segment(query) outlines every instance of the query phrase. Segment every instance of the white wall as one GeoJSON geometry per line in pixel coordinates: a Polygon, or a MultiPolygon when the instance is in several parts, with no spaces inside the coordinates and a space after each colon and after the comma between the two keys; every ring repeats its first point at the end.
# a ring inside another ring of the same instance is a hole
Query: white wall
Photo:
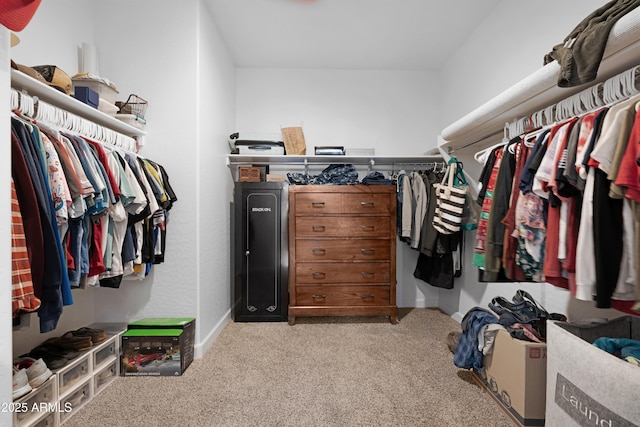
{"type": "Polygon", "coordinates": [[[232,132],[235,119],[235,89],[233,64],[207,10],[199,0],[177,2],[148,0],[132,2],[124,0],[108,0],[95,10],[94,20],[101,23],[95,34],[112,61],[102,67],[108,77],[127,84],[120,87],[123,93],[136,93],[149,100],[147,142],[142,153],[165,166],[179,200],[170,212],[165,262],[154,267],[153,276],[140,283],[125,283],[120,291],[99,288],[97,298],[105,302],[96,308],[96,317],[105,320],[117,320],[146,317],[196,317],[196,354],[201,355],[203,351],[201,347],[224,322],[229,309],[228,223],[231,181],[229,172],[224,165],[224,156],[228,151],[225,137],[232,132]]]}
{"type": "MultiPolygon", "coordinates": [[[[132,92],[148,100],[146,142],[141,154],[163,165],[169,175],[171,184],[179,199],[169,213],[166,244],[165,262],[154,266],[149,277],[142,281],[124,281],[119,289],[96,289],[96,296],[101,303],[96,305],[95,317],[103,321],[125,321],[143,317],[195,317],[197,313],[198,249],[197,245],[199,204],[197,190],[198,174],[198,144],[195,117],[197,93],[196,81],[197,39],[198,35],[196,26],[197,0],[192,0],[179,3],[146,0],[136,1],[113,0],[97,2],[93,10],[93,20],[96,24],[96,44],[101,54],[101,74],[117,84],[120,92],[119,98],[124,99],[132,92]],[[176,22],[191,22],[193,25],[175,25],[176,22]]],[[[201,326],[196,322],[196,335],[201,326]]]]}
{"type": "Polygon", "coordinates": [[[307,146],[307,153],[312,155],[314,146],[333,145],[358,148],[374,147],[377,155],[387,156],[400,155],[420,155],[430,148],[435,147],[440,113],[438,102],[440,92],[436,73],[415,71],[379,71],[307,69],[265,69],[245,68],[237,70],[237,129],[242,132],[279,132],[281,126],[302,124],[307,146]]]}
{"type": "MultiPolygon", "coordinates": [[[[535,2],[521,2],[503,1],[450,59],[440,73],[443,94],[442,103],[443,115],[442,129],[543,66],[543,57],[556,44],[560,43],[583,18],[603,4],[601,0],[591,0],[578,2],[567,0],[543,0],[535,2]]],[[[519,287],[527,290],[550,310],[569,313],[570,301],[572,310],[580,305],[580,312],[585,312],[593,304],[582,304],[570,300],[568,292],[548,284],[490,284],[477,282],[477,268],[470,263],[476,232],[467,233],[467,253],[464,276],[457,280],[454,290],[439,290],[439,307],[459,320],[472,306],[485,306],[495,296],[500,295],[511,298],[519,287]]],[[[477,177],[481,168],[472,158],[473,150],[469,148],[464,154],[456,153],[468,171],[477,177]]],[[[619,315],[617,311],[601,310],[594,314],[605,317],[619,315]]]]}
{"type": "MultiPolygon", "coordinates": [[[[0,263],[0,300],[2,305],[0,309],[0,334],[0,402],[11,402],[12,396],[10,390],[12,379],[12,335],[8,333],[11,322],[12,269],[11,260],[11,199],[10,192],[11,169],[10,121],[9,106],[10,94],[9,90],[10,78],[9,70],[10,48],[10,31],[0,24],[0,68],[0,99],[4,99],[2,107],[3,113],[0,113],[0,263]]],[[[2,411],[0,415],[0,425],[11,425],[13,413],[2,411]]]]}
{"type": "Polygon", "coordinates": [[[200,253],[199,261],[198,293],[199,297],[198,312],[198,321],[203,325],[200,331],[199,341],[204,349],[208,348],[229,318],[230,308],[230,230],[229,204],[233,198],[232,190],[233,182],[230,170],[224,166],[228,149],[226,142],[229,134],[233,132],[235,121],[235,69],[229,54],[213,21],[209,10],[201,4],[198,13],[199,24],[197,73],[198,91],[197,99],[198,111],[198,140],[200,141],[198,155],[198,199],[200,204],[198,221],[199,225],[198,244],[200,253]]]}
{"type": "MultiPolygon", "coordinates": [[[[331,69],[267,69],[243,68],[237,70],[237,130],[241,132],[280,132],[280,126],[302,125],[307,146],[307,154],[313,154],[314,146],[333,145],[357,148],[375,148],[377,156],[418,156],[436,146],[436,136],[439,131],[441,94],[437,73],[424,71],[337,70],[331,69]]],[[[397,256],[397,304],[404,307],[437,306],[438,290],[413,277],[418,254],[404,243],[398,243],[397,256]]],[[[367,173],[360,171],[360,179],[367,173]]]]}

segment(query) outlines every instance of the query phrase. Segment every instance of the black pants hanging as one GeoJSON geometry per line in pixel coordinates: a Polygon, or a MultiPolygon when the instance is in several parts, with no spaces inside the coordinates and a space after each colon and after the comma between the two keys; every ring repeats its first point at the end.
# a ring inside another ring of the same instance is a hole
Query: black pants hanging
{"type": "Polygon", "coordinates": [[[611,199],[608,195],[611,181],[607,179],[607,174],[596,168],[593,201],[593,227],[595,247],[596,281],[596,308],[611,308],[611,298],[615,290],[619,276],[623,250],[623,199],[611,199]]]}

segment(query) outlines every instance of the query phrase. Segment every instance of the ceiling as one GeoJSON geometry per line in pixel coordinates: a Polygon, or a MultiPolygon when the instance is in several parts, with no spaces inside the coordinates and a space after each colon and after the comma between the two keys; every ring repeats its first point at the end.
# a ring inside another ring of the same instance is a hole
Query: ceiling
{"type": "Polygon", "coordinates": [[[296,68],[438,70],[450,56],[473,32],[501,0],[205,0],[209,6],[217,25],[237,67],[296,68]]]}

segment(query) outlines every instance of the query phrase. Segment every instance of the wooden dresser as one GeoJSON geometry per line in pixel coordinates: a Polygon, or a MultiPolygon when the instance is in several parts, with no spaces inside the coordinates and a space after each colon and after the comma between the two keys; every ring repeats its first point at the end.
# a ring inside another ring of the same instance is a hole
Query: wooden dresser
{"type": "Polygon", "coordinates": [[[397,324],[396,288],[396,187],[383,185],[290,185],[289,190],[289,300],[288,321],[293,326],[296,316],[370,315],[389,315],[390,323],[397,324]]]}

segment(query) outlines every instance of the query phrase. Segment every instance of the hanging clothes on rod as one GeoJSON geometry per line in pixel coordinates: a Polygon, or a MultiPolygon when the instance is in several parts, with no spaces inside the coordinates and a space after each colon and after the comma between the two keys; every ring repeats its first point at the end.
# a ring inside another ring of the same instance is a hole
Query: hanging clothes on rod
{"type": "Polygon", "coordinates": [[[488,280],[544,281],[569,290],[578,299],[594,301],[598,308],[612,307],[634,314],[640,314],[640,281],[635,260],[640,252],[636,231],[640,229],[640,187],[638,180],[638,145],[640,141],[640,93],[637,88],[638,66],[597,85],[531,116],[532,124],[527,131],[537,127],[534,146],[527,146],[528,133],[517,136],[513,151],[502,147],[494,149],[482,173],[483,191],[480,198],[487,223],[480,224],[476,238],[474,261],[488,280]],[[549,116],[552,110],[555,122],[543,124],[540,117],[549,116]],[[510,194],[500,189],[512,188],[510,194]]]}
{"type": "Polygon", "coordinates": [[[28,274],[24,274],[24,284],[13,294],[14,316],[37,310],[40,320],[40,332],[48,332],[55,329],[64,306],[73,304],[71,289],[92,286],[118,288],[124,277],[142,279],[149,273],[151,266],[164,261],[168,212],[177,200],[166,172],[162,166],[135,153],[135,140],[71,114],[15,90],[12,94],[12,176],[15,183],[17,205],[22,221],[34,295],[29,294],[28,274]]]}
{"type": "Polygon", "coordinates": [[[434,185],[440,183],[447,166],[446,162],[429,162],[431,163],[402,164],[406,167],[397,173],[397,234],[399,239],[407,244],[410,248],[419,252],[418,258],[414,272],[415,277],[435,287],[453,289],[454,278],[461,274],[461,252],[459,248],[461,232],[450,235],[439,234],[433,225],[436,207],[436,191],[434,185]]]}

